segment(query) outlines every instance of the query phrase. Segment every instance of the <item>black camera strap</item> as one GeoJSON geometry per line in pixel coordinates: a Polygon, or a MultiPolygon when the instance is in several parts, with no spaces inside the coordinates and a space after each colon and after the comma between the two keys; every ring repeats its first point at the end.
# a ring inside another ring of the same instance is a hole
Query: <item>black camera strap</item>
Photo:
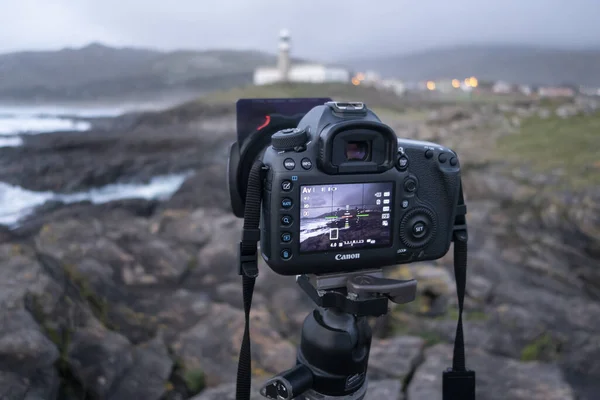
{"type": "Polygon", "coordinates": [[[454,343],[452,367],[443,373],[443,400],[475,400],[475,371],[466,369],[465,349],[464,340],[463,323],[462,319],[466,286],[467,258],[467,243],[468,239],[466,219],[466,212],[467,212],[461,184],[459,195],[459,199],[457,207],[453,234],[454,250],[454,269],[458,301],[458,319],[454,343]]]}
{"type": "MultiPolygon", "coordinates": [[[[266,168],[259,159],[253,165],[249,174],[245,204],[242,238],[239,247],[239,254],[240,260],[239,273],[242,277],[245,324],[238,365],[236,388],[236,400],[250,400],[251,386],[251,370],[250,313],[255,283],[258,272],[258,242],[260,238],[259,226],[263,183],[263,174],[266,168]]],[[[454,266],[458,300],[458,309],[459,313],[454,346],[452,368],[443,372],[443,400],[475,400],[475,372],[466,369],[463,326],[462,318],[466,285],[467,255],[467,242],[466,207],[461,186],[453,233],[454,251],[454,266]]]]}
{"type": "Polygon", "coordinates": [[[250,400],[251,374],[252,369],[251,358],[250,327],[249,328],[251,306],[256,277],[258,276],[258,261],[257,248],[260,237],[259,225],[263,184],[263,164],[260,160],[253,164],[249,175],[245,202],[242,238],[239,247],[240,262],[239,273],[242,277],[243,289],[243,300],[245,316],[245,324],[238,365],[236,389],[236,400],[250,400]]]}

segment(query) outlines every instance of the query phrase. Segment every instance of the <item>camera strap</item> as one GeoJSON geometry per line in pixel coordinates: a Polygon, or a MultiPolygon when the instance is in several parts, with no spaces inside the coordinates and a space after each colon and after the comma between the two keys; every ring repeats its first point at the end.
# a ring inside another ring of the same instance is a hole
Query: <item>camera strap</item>
{"type": "Polygon", "coordinates": [[[239,247],[239,256],[240,260],[239,273],[242,277],[243,291],[243,299],[245,318],[245,324],[238,365],[236,388],[236,400],[249,400],[251,387],[251,349],[249,324],[250,320],[250,313],[256,277],[258,276],[258,261],[257,248],[260,235],[259,231],[264,164],[258,159],[253,165],[249,175],[245,202],[242,238],[239,247]]]}
{"type": "MultiPolygon", "coordinates": [[[[260,215],[265,165],[258,159],[253,165],[249,174],[245,204],[242,239],[239,245],[239,273],[242,277],[245,320],[244,332],[239,357],[236,386],[236,400],[250,400],[252,367],[251,362],[250,321],[250,313],[255,283],[258,272],[258,242],[260,238],[260,215]]],[[[452,367],[443,373],[443,400],[475,400],[475,371],[466,369],[463,326],[462,318],[466,285],[467,255],[467,244],[468,238],[466,220],[466,208],[461,185],[453,232],[454,252],[454,268],[458,300],[458,319],[454,346],[452,367]]]]}
{"type": "Polygon", "coordinates": [[[475,400],[475,371],[466,369],[463,323],[462,319],[466,286],[467,258],[467,243],[468,239],[466,219],[466,208],[461,183],[453,233],[454,251],[454,269],[458,301],[458,318],[453,351],[453,359],[451,368],[443,372],[443,400],[475,400]]]}

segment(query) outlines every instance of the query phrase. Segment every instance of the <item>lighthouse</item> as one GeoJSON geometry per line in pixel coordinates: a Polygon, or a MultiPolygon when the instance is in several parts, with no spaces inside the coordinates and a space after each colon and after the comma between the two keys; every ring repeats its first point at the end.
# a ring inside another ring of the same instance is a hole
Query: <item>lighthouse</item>
{"type": "Polygon", "coordinates": [[[289,82],[289,75],[291,63],[290,60],[290,32],[286,29],[282,29],[280,33],[279,45],[278,62],[277,66],[280,76],[280,82],[289,82]]]}
{"type": "Polygon", "coordinates": [[[257,67],[254,72],[253,81],[255,85],[267,85],[286,82],[324,83],[329,82],[350,83],[351,76],[349,70],[343,67],[328,65],[317,63],[303,62],[292,65],[290,57],[291,43],[291,37],[290,32],[286,29],[282,29],[279,34],[279,42],[277,56],[276,60],[277,64],[272,66],[257,67]]]}

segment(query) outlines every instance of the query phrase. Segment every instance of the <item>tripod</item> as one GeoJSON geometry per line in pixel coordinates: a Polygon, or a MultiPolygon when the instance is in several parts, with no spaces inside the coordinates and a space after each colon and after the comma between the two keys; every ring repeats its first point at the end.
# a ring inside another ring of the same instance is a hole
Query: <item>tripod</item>
{"type": "Polygon", "coordinates": [[[367,392],[367,371],[372,335],[367,316],[382,316],[388,312],[388,300],[398,304],[409,303],[415,299],[417,280],[403,280],[385,279],[381,269],[355,273],[320,275],[301,275],[297,277],[297,283],[318,307],[306,317],[303,326],[297,355],[296,366],[268,380],[260,390],[260,395],[273,400],[362,400],[367,392]]]}

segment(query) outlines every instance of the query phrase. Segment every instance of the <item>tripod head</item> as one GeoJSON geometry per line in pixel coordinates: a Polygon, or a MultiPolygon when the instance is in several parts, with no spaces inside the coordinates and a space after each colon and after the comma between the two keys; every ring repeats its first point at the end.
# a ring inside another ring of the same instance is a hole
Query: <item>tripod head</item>
{"type": "Polygon", "coordinates": [[[415,300],[417,284],[416,280],[398,280],[384,278],[381,269],[360,272],[323,275],[297,275],[297,282],[318,307],[305,319],[298,351],[296,366],[268,380],[260,390],[261,395],[269,399],[278,400],[291,400],[301,395],[304,400],[323,400],[330,399],[359,400],[364,398],[367,388],[366,377],[372,334],[366,316],[382,316],[388,312],[388,300],[401,305],[415,300]]]}

